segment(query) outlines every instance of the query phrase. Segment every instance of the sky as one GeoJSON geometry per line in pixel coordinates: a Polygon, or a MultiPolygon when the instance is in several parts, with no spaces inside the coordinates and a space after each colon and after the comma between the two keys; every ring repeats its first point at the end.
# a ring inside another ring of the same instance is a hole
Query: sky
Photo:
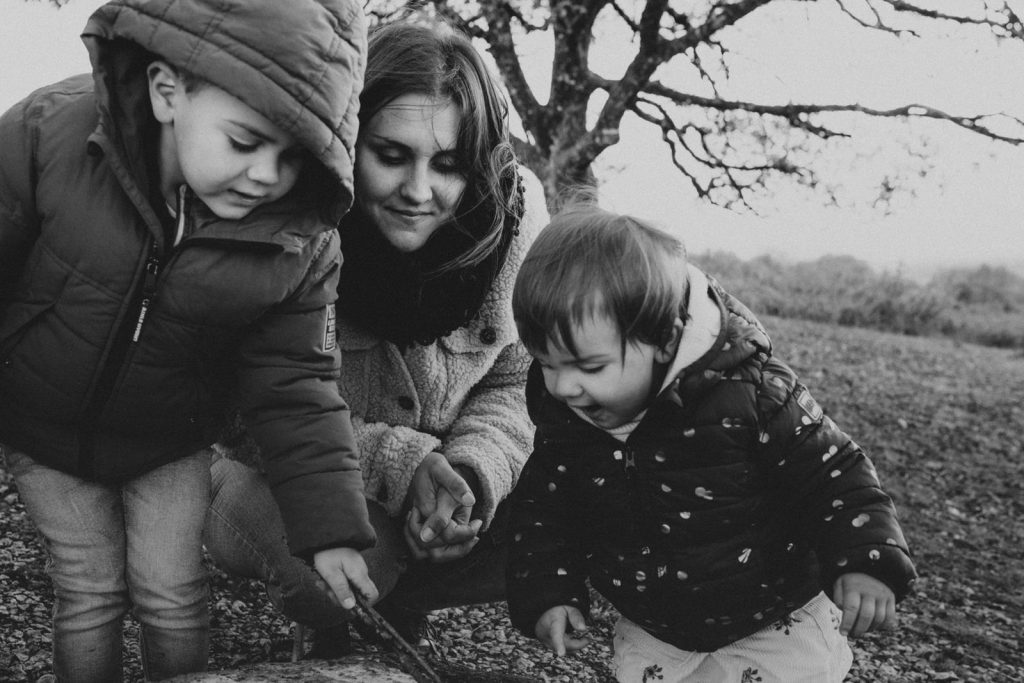
{"type": "MultiPolygon", "coordinates": [[[[730,251],[745,259],[765,253],[787,261],[808,260],[831,254],[852,255],[882,270],[924,280],[938,267],[1006,266],[1024,275],[1024,192],[1020,191],[1024,162],[1024,146],[1011,146],[931,122],[908,124],[892,121],[853,123],[852,154],[832,153],[823,166],[827,180],[840,185],[846,197],[863,198],[884,174],[906,167],[906,149],[929,152],[931,171],[913,183],[914,192],[897,195],[887,214],[860,200],[829,208],[821,198],[782,188],[758,202],[758,214],[741,214],[702,203],[672,164],[658,133],[634,121],[624,122],[619,143],[601,156],[594,168],[602,184],[602,201],[610,209],[647,218],[682,236],[692,255],[711,250],[730,251]]],[[[934,25],[917,40],[864,29],[839,14],[834,3],[779,3],[764,8],[758,21],[747,20],[721,35],[731,52],[731,96],[774,103],[803,102],[859,103],[882,108],[914,103],[930,104],[955,114],[1007,112],[1024,119],[1024,43],[998,40],[946,24],[934,25]]],[[[59,11],[44,0],[0,0],[0,112],[36,88],[90,67],[79,33],[100,0],[73,0],[59,11]]],[[[550,36],[517,45],[537,95],[544,99],[550,74],[550,36]]],[[[618,76],[631,47],[627,39],[597,31],[600,48],[592,53],[592,68],[608,77],[618,76]]],[[[1024,4],[1024,0],[1010,0],[1011,6],[1024,4]]]]}

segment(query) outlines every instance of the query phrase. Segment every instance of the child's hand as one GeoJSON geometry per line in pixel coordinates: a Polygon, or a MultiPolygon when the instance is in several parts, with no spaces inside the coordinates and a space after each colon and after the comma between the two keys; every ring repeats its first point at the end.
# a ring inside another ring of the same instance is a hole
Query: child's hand
{"type": "Polygon", "coordinates": [[[361,594],[369,604],[373,604],[379,597],[378,590],[368,574],[368,570],[364,559],[358,551],[351,548],[339,547],[317,552],[314,556],[314,567],[327,584],[339,604],[345,609],[352,610],[356,604],[353,594],[353,588],[361,594]]]}
{"type": "Polygon", "coordinates": [[[835,581],[833,600],[843,613],[840,629],[841,634],[856,638],[874,629],[888,629],[896,624],[895,597],[893,591],[880,581],[866,574],[860,573],[849,573],[841,576],[835,581]]]}
{"type": "Polygon", "coordinates": [[[572,633],[584,633],[587,628],[586,622],[581,612],[575,607],[562,605],[554,607],[544,612],[538,620],[535,629],[535,633],[539,640],[560,656],[576,651],[586,646],[589,642],[587,637],[575,638],[567,634],[567,624],[571,629],[572,633]]]}

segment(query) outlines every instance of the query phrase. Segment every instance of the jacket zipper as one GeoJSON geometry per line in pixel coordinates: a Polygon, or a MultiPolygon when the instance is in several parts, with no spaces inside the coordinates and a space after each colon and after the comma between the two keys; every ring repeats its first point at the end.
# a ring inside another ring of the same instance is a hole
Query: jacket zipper
{"type": "Polygon", "coordinates": [[[141,333],[143,323],[155,296],[156,278],[159,273],[160,253],[159,246],[155,238],[151,238],[149,251],[144,268],[142,281],[135,285],[131,300],[139,302],[139,312],[135,319],[127,318],[118,331],[96,385],[96,388],[82,416],[83,427],[80,436],[79,472],[86,477],[93,477],[95,473],[95,444],[97,432],[96,424],[103,409],[114,390],[114,386],[125,362],[130,347],[138,338],[141,333]]]}
{"type": "MultiPolygon", "coordinates": [[[[154,240],[145,268],[145,274],[143,282],[143,295],[138,316],[132,337],[132,343],[138,342],[149,309],[155,300],[157,292],[157,282],[162,265],[161,254],[154,240]]],[[[172,250],[176,248],[184,236],[186,225],[186,200],[187,186],[182,184],[177,189],[176,225],[171,248],[172,250]]]]}
{"type": "MultiPolygon", "coordinates": [[[[158,282],[163,260],[158,239],[151,237],[141,283],[134,285],[131,300],[139,300],[138,312],[133,325],[126,321],[118,331],[92,397],[83,414],[84,427],[80,434],[79,472],[86,476],[95,476],[95,459],[96,423],[113,390],[131,347],[139,341],[147,315],[157,296],[158,282]]],[[[185,186],[178,191],[178,227],[175,242],[181,240],[185,219],[185,186]]]]}
{"type": "Polygon", "coordinates": [[[157,280],[160,272],[161,262],[159,251],[154,240],[145,267],[145,273],[143,281],[143,292],[139,312],[131,339],[131,343],[137,343],[140,337],[143,325],[150,307],[155,300],[157,289],[157,280]]]}
{"type": "Polygon", "coordinates": [[[638,468],[633,450],[625,445],[621,450],[623,454],[623,468],[626,476],[633,519],[638,520],[634,525],[636,536],[641,542],[640,548],[641,560],[640,565],[641,569],[635,578],[639,586],[653,587],[659,577],[654,556],[651,549],[656,545],[650,541],[650,530],[644,521],[648,519],[648,512],[637,485],[638,468]]]}

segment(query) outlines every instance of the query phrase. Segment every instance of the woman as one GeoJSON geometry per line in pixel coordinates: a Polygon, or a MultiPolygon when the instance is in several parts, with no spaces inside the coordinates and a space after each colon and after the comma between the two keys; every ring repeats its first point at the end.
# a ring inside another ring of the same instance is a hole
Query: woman
{"type": "MultiPolygon", "coordinates": [[[[418,616],[431,609],[504,598],[503,501],[510,492],[531,448],[533,430],[525,409],[524,389],[529,358],[518,340],[509,302],[515,274],[534,233],[548,221],[539,184],[534,177],[526,193],[510,146],[506,102],[471,42],[444,27],[394,23],[371,33],[356,152],[355,206],[339,227],[344,257],[337,308],[337,341],[343,358],[340,391],[351,407],[371,519],[378,537],[376,547],[364,552],[371,577],[384,601],[379,607],[407,637],[418,616]]],[[[212,557],[229,572],[265,579],[272,598],[288,617],[317,629],[316,651],[329,655],[346,641],[348,614],[330,602],[315,572],[287,551],[277,510],[260,474],[244,465],[246,445],[233,444],[234,456],[213,463],[214,497],[205,538],[212,557]]]]}

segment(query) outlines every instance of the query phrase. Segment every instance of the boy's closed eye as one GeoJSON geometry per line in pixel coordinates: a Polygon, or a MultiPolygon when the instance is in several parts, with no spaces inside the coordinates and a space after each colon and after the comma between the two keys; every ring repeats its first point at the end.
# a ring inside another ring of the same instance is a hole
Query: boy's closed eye
{"type": "Polygon", "coordinates": [[[233,149],[241,153],[252,153],[259,149],[262,142],[261,140],[251,141],[244,141],[232,136],[228,136],[229,142],[233,149]]]}

